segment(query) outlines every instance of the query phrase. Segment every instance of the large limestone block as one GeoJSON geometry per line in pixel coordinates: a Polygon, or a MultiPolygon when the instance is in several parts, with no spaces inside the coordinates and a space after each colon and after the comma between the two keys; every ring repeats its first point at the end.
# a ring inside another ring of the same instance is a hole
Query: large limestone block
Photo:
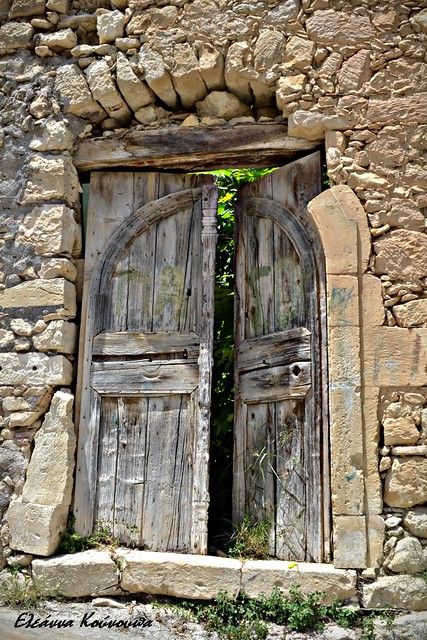
{"type": "Polygon", "coordinates": [[[298,99],[301,93],[303,92],[307,78],[304,74],[300,74],[296,75],[293,75],[280,78],[277,83],[276,96],[276,105],[279,110],[283,110],[287,108],[288,103],[292,102],[298,99]]]}
{"type": "Polygon", "coordinates": [[[71,255],[78,231],[78,226],[75,219],[73,210],[64,205],[58,204],[53,205],[43,205],[35,208],[25,216],[19,227],[16,239],[16,244],[27,244],[32,246],[37,254],[64,254],[71,255]]]}
{"type": "Polygon", "coordinates": [[[44,556],[54,554],[67,521],[68,509],[57,505],[23,504],[20,498],[11,503],[8,512],[8,517],[10,536],[10,544],[11,548],[28,553],[44,556]]]}
{"type": "Polygon", "coordinates": [[[374,513],[367,516],[367,526],[368,548],[368,561],[367,563],[369,567],[378,567],[382,564],[383,556],[383,551],[385,539],[385,523],[383,519],[380,515],[374,513]]]}
{"type": "Polygon", "coordinates": [[[362,515],[364,507],[364,497],[362,419],[360,392],[353,386],[340,385],[330,389],[331,467],[331,488],[333,513],[341,515],[362,515]]]}
{"type": "Polygon", "coordinates": [[[4,353],[1,358],[0,385],[14,385],[28,384],[28,380],[34,385],[48,385],[53,386],[70,385],[73,378],[73,369],[71,364],[63,355],[53,356],[49,356],[39,353],[4,353]]]}
{"type": "Polygon", "coordinates": [[[427,502],[427,459],[418,456],[413,457],[395,458],[390,469],[387,474],[385,482],[384,495],[384,500],[387,505],[400,508],[406,508],[427,502]]]}
{"type": "Polygon", "coordinates": [[[355,45],[370,41],[375,37],[375,32],[368,17],[364,16],[359,16],[353,13],[348,13],[340,12],[329,9],[315,11],[312,16],[308,17],[306,24],[307,33],[310,39],[319,44],[334,45],[355,45]]]}
{"type": "Polygon", "coordinates": [[[372,583],[365,584],[363,588],[363,605],[368,608],[384,608],[389,606],[396,608],[408,609],[414,611],[422,611],[427,609],[427,583],[423,578],[419,578],[408,575],[401,575],[397,576],[384,576],[372,583]]]}
{"type": "Polygon", "coordinates": [[[359,326],[360,322],[359,315],[359,303],[358,280],[355,276],[339,275],[330,275],[327,280],[327,297],[328,319],[328,326],[332,327],[343,326],[359,326]]]}
{"type": "Polygon", "coordinates": [[[334,538],[334,566],[340,568],[365,568],[367,565],[367,544],[365,516],[342,515],[338,515],[333,518],[334,538]]]}
{"type": "Polygon", "coordinates": [[[427,103],[424,92],[409,96],[388,98],[389,99],[370,98],[366,117],[369,124],[380,124],[384,125],[395,124],[408,124],[412,123],[416,125],[427,122],[427,103]]]}
{"type": "Polygon", "coordinates": [[[385,313],[382,294],[382,287],[380,278],[377,277],[370,274],[364,274],[362,278],[362,288],[361,299],[363,324],[364,328],[368,326],[372,327],[383,326],[385,313]]]}
{"type": "Polygon", "coordinates": [[[194,107],[195,103],[205,98],[207,93],[207,89],[199,71],[199,64],[195,53],[192,47],[188,43],[176,44],[173,51],[174,63],[171,74],[175,89],[179,96],[182,104],[185,109],[190,110],[194,107]]]}
{"type": "Polygon", "coordinates": [[[384,436],[384,441],[385,445],[411,445],[416,444],[420,436],[420,432],[418,430],[412,417],[413,416],[401,416],[394,418],[386,418],[383,420],[384,436]]]}
{"type": "Polygon", "coordinates": [[[252,104],[252,94],[247,70],[250,65],[251,50],[248,44],[244,42],[235,42],[228,49],[225,62],[225,80],[227,88],[230,92],[239,98],[239,100],[248,105],[252,104]]]}
{"type": "Polygon", "coordinates": [[[65,108],[65,112],[87,119],[92,122],[96,123],[101,121],[107,115],[104,110],[92,97],[86,80],[82,72],[77,65],[72,64],[58,67],[55,82],[55,88],[59,93],[61,101],[65,108]]]}
{"type": "Polygon", "coordinates": [[[283,66],[288,69],[297,69],[303,71],[309,71],[312,64],[312,60],[315,49],[315,43],[305,38],[298,36],[292,36],[286,44],[286,48],[283,60],[283,66]]]}
{"type": "Polygon", "coordinates": [[[111,117],[120,123],[127,124],[131,118],[131,113],[122,97],[118,91],[113,80],[109,66],[103,58],[90,64],[85,71],[89,87],[91,91],[93,98],[99,102],[108,114],[111,117]]]}
{"type": "Polygon", "coordinates": [[[272,67],[282,61],[285,44],[286,41],[284,36],[280,31],[265,29],[260,31],[260,33],[255,45],[254,52],[254,68],[258,71],[262,72],[267,71],[272,67]]]}
{"type": "Polygon", "coordinates": [[[423,9],[423,10],[415,14],[412,19],[421,27],[421,30],[425,33],[427,33],[427,9],[423,9]]]}
{"type": "Polygon", "coordinates": [[[264,19],[266,24],[272,24],[278,28],[285,28],[288,22],[292,21],[297,17],[301,7],[301,3],[300,0],[283,0],[279,5],[268,11],[264,19]]]}
{"type": "Polygon", "coordinates": [[[399,540],[397,543],[388,566],[392,571],[410,574],[419,573],[427,568],[427,551],[424,550],[419,540],[413,537],[406,537],[399,540]]]}
{"type": "Polygon", "coordinates": [[[50,48],[71,49],[76,46],[78,42],[77,35],[69,28],[46,34],[41,34],[38,39],[38,46],[46,46],[50,48]]]}
{"type": "Polygon", "coordinates": [[[49,411],[46,415],[42,425],[34,437],[34,449],[27,470],[26,480],[22,491],[22,504],[31,503],[49,506],[61,506],[67,509],[71,501],[73,472],[74,468],[74,456],[76,441],[73,420],[73,395],[66,391],[57,391],[53,396],[49,411]]]}
{"type": "Polygon", "coordinates": [[[7,288],[0,291],[0,305],[5,309],[18,309],[27,307],[47,308],[51,313],[53,310],[57,318],[74,318],[76,314],[76,302],[75,285],[62,278],[55,278],[53,279],[41,279],[31,280],[12,287],[7,288]]]}
{"type": "Polygon", "coordinates": [[[427,507],[416,507],[406,513],[404,519],[404,526],[407,531],[412,534],[419,537],[427,538],[427,507]]]}
{"type": "Polygon", "coordinates": [[[412,612],[408,614],[395,617],[391,623],[387,619],[381,620],[380,616],[375,619],[373,630],[376,640],[391,640],[391,638],[402,640],[420,640],[427,637],[427,612],[412,612]]]}
{"type": "Polygon", "coordinates": [[[342,94],[352,91],[360,89],[362,85],[370,80],[372,73],[370,66],[370,50],[362,49],[343,63],[341,69],[338,74],[338,81],[339,89],[342,94]]]}
{"type": "Polygon", "coordinates": [[[308,210],[314,221],[320,233],[326,257],[326,267],[327,273],[336,275],[345,274],[352,275],[365,270],[368,263],[371,247],[370,236],[365,214],[362,205],[351,189],[343,184],[327,190],[323,192],[309,203],[308,210]],[[360,242],[360,258],[358,247],[360,242]]]}
{"type": "Polygon", "coordinates": [[[291,587],[299,585],[303,594],[307,594],[317,591],[326,593],[325,603],[330,603],[335,598],[346,599],[356,595],[356,572],[334,568],[331,564],[293,563],[278,561],[248,560],[243,563],[242,578],[242,592],[248,596],[254,598],[262,594],[270,595],[274,588],[278,588],[288,595],[291,587]]]}
{"type": "Polygon", "coordinates": [[[230,596],[236,596],[240,589],[241,562],[233,559],[216,557],[119,549],[115,555],[123,565],[121,587],[125,590],[133,593],[139,592],[198,599],[212,599],[222,590],[227,591],[230,596]]]}
{"type": "Polygon", "coordinates": [[[344,131],[353,127],[353,121],[351,118],[337,115],[325,115],[319,112],[301,110],[297,110],[289,116],[288,123],[288,133],[290,136],[301,137],[310,140],[321,140],[325,137],[325,132],[332,130],[337,131],[344,131]]]}
{"type": "Polygon", "coordinates": [[[45,560],[39,559],[34,560],[32,564],[32,572],[35,583],[42,585],[47,589],[67,597],[74,598],[101,595],[113,595],[118,592],[118,569],[107,551],[88,550],[79,553],[60,556],[45,560]]]}
{"type": "Polygon", "coordinates": [[[123,37],[125,25],[127,21],[127,17],[120,11],[116,10],[110,11],[105,10],[97,12],[96,25],[100,44],[108,43],[112,43],[116,40],[114,39],[123,37]]]}
{"type": "Polygon", "coordinates": [[[374,243],[374,250],[376,254],[375,268],[375,272],[379,274],[387,274],[394,278],[403,279],[419,278],[427,276],[427,235],[421,232],[399,229],[386,234],[374,243]]]}
{"type": "Polygon", "coordinates": [[[363,352],[364,358],[364,376],[366,385],[398,387],[403,386],[412,386],[417,387],[427,385],[427,329],[422,328],[409,330],[397,327],[365,327],[363,336],[364,348],[363,352]]]}
{"type": "Polygon", "coordinates": [[[4,55],[29,46],[34,33],[33,27],[29,24],[22,22],[10,22],[0,27],[0,55],[4,55]]]}
{"type": "Polygon", "coordinates": [[[51,321],[45,331],[33,337],[33,343],[36,349],[41,352],[50,351],[68,354],[72,354],[76,352],[77,330],[77,325],[61,320],[56,321],[51,321]]]}
{"type": "Polygon", "coordinates": [[[236,117],[249,116],[252,114],[250,107],[243,103],[233,94],[223,91],[214,91],[207,96],[204,100],[196,104],[197,111],[200,116],[209,116],[221,118],[228,120],[236,117]]]}
{"type": "Polygon", "coordinates": [[[147,45],[143,45],[138,55],[138,66],[144,74],[144,78],[148,85],[166,106],[173,110],[177,108],[178,102],[178,97],[175,90],[168,70],[161,55],[157,52],[153,50],[147,45]]]}
{"type": "Polygon", "coordinates": [[[391,185],[388,180],[372,172],[363,172],[361,173],[351,173],[348,180],[348,186],[354,189],[358,189],[362,190],[367,189],[383,189],[387,188],[391,185]]]}
{"type": "Polygon", "coordinates": [[[26,17],[40,15],[44,14],[45,10],[45,0],[13,0],[11,8],[9,12],[9,18],[14,19],[12,18],[26,17]]]}
{"type": "Polygon", "coordinates": [[[130,108],[135,112],[142,108],[154,103],[155,99],[153,93],[146,84],[141,81],[134,72],[126,56],[122,52],[117,52],[116,73],[117,83],[120,91],[130,108]]]}
{"type": "Polygon", "coordinates": [[[47,200],[64,200],[69,206],[73,206],[78,202],[80,189],[77,172],[73,164],[71,157],[67,156],[45,155],[36,155],[31,158],[28,164],[29,176],[22,200],[22,204],[28,204],[40,202],[47,200]]]}
{"type": "Polygon", "coordinates": [[[222,54],[209,43],[204,43],[199,52],[199,67],[201,76],[209,92],[217,90],[222,90],[225,88],[224,69],[224,58],[222,54]]]}
{"type": "Polygon", "coordinates": [[[347,386],[355,388],[359,386],[361,381],[360,344],[360,333],[358,327],[330,327],[328,333],[329,374],[332,385],[337,386],[347,386]]]}
{"type": "Polygon", "coordinates": [[[74,136],[64,121],[58,121],[50,120],[44,122],[41,133],[38,137],[34,138],[30,144],[30,149],[38,151],[58,151],[71,150],[73,146],[74,136]]]}
{"type": "Polygon", "coordinates": [[[427,326],[427,299],[419,299],[417,300],[413,300],[406,303],[397,305],[393,307],[393,313],[398,325],[398,326],[405,327],[427,326]]]}

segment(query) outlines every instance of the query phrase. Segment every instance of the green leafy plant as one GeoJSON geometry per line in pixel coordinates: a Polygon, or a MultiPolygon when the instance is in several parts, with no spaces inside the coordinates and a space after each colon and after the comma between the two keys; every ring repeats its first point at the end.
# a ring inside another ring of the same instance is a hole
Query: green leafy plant
{"type": "MultiPolygon", "coordinates": [[[[260,596],[252,600],[241,593],[234,599],[221,591],[212,603],[203,603],[191,601],[184,601],[180,606],[191,613],[197,621],[204,624],[209,630],[216,631],[223,637],[233,640],[264,640],[268,634],[268,623],[273,623],[284,626],[291,630],[302,632],[312,630],[321,630],[326,622],[334,621],[343,626],[348,626],[361,623],[363,614],[353,607],[348,607],[336,600],[332,605],[323,605],[324,593],[315,592],[307,595],[301,593],[299,586],[295,586],[290,589],[289,597],[285,597],[278,589],[274,589],[269,596],[260,596]]],[[[372,636],[366,636],[365,640],[374,640],[372,636]]]]}
{"type": "Polygon", "coordinates": [[[117,546],[118,542],[114,538],[108,526],[98,522],[98,528],[94,533],[87,537],[83,537],[75,531],[75,519],[73,515],[69,515],[66,529],[61,536],[57,551],[60,554],[68,554],[77,553],[85,550],[102,546],[117,546]]]}
{"type": "Polygon", "coordinates": [[[271,527],[270,520],[255,521],[252,517],[246,514],[240,524],[235,526],[234,530],[227,548],[227,552],[230,557],[239,558],[248,558],[265,559],[269,557],[269,535],[271,527]]]}
{"type": "Polygon", "coordinates": [[[3,576],[0,585],[0,605],[16,608],[37,609],[44,600],[55,595],[40,584],[33,582],[29,575],[26,575],[21,572],[11,571],[9,575],[3,576]]]}

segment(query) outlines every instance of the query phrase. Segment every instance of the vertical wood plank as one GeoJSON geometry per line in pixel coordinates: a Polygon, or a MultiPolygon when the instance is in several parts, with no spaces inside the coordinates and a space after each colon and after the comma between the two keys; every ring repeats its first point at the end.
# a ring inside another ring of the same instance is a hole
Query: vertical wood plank
{"type": "Polygon", "coordinates": [[[302,561],[306,560],[307,532],[307,511],[310,507],[307,503],[306,491],[307,477],[311,470],[305,459],[305,455],[309,454],[304,447],[304,429],[310,426],[304,424],[304,402],[300,400],[289,400],[276,403],[277,418],[276,422],[277,494],[276,549],[276,556],[281,559],[302,561]]]}
{"type": "Polygon", "coordinates": [[[204,185],[202,195],[202,297],[201,318],[200,322],[199,391],[197,425],[194,448],[197,453],[194,463],[193,508],[193,519],[191,536],[192,540],[192,549],[194,553],[207,553],[207,524],[209,500],[209,485],[208,478],[209,466],[210,414],[213,356],[215,252],[217,237],[216,218],[218,195],[217,187],[204,185]]]}
{"type": "Polygon", "coordinates": [[[115,502],[117,471],[118,444],[119,432],[119,418],[118,413],[117,398],[112,397],[101,399],[98,459],[97,471],[98,469],[95,510],[96,518],[94,525],[96,529],[107,528],[114,534],[115,508],[115,502]]]}
{"type": "Polygon", "coordinates": [[[89,290],[92,273],[107,240],[119,225],[130,208],[133,195],[133,181],[131,173],[123,173],[119,183],[118,174],[100,172],[91,175],[91,180],[86,241],[82,309],[82,320],[80,330],[80,343],[76,400],[76,422],[79,434],[78,444],[74,508],[77,532],[85,536],[90,535],[93,527],[93,511],[95,502],[96,480],[96,468],[99,421],[99,398],[90,388],[89,380],[90,374],[92,339],[88,327],[92,324],[96,310],[96,301],[89,299],[89,290]]]}
{"type": "Polygon", "coordinates": [[[116,480],[114,511],[114,535],[120,542],[129,546],[137,546],[139,542],[142,518],[142,509],[144,486],[144,480],[146,424],[145,425],[147,398],[122,398],[118,397],[117,401],[118,409],[118,426],[116,480]]]}

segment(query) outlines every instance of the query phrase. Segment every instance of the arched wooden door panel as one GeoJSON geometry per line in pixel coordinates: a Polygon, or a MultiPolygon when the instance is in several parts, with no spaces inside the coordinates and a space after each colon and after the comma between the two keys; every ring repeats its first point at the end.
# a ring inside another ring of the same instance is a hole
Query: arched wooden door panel
{"type": "Polygon", "coordinates": [[[121,543],[160,551],[182,551],[203,553],[207,552],[208,464],[211,360],[212,356],[213,288],[216,228],[215,224],[216,190],[203,178],[162,174],[114,174],[109,176],[107,190],[102,187],[105,174],[95,174],[93,178],[88,253],[97,245],[99,250],[86,289],[87,324],[85,330],[84,361],[82,365],[82,394],[75,510],[77,529],[86,535],[96,528],[106,526],[121,543]],[[119,206],[123,217],[108,232],[101,246],[97,234],[96,215],[100,229],[106,214],[103,205],[114,214],[119,206]]]}
{"type": "Polygon", "coordinates": [[[324,387],[322,379],[326,364],[322,344],[322,301],[324,297],[323,259],[319,241],[306,216],[306,205],[320,190],[320,170],[319,153],[287,166],[242,189],[239,194],[236,242],[236,310],[235,431],[233,517],[237,523],[246,513],[256,520],[267,520],[270,525],[270,554],[281,559],[317,562],[328,559],[328,506],[324,501],[329,492],[324,387]]]}

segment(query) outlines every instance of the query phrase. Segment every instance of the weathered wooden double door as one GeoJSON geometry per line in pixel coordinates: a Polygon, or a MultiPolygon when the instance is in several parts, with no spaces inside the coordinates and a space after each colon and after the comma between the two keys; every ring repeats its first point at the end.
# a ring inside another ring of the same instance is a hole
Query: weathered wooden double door
{"type": "MultiPolygon", "coordinates": [[[[76,528],[87,536],[94,528],[107,527],[122,544],[162,551],[207,553],[209,433],[214,307],[214,292],[217,195],[211,177],[160,173],[92,173],[87,234],[80,379],[81,392],[78,463],[75,498],[76,528]]],[[[321,291],[319,266],[316,261],[317,240],[306,218],[306,203],[320,191],[318,153],[290,165],[241,190],[236,228],[236,398],[233,506],[236,521],[247,514],[270,522],[271,556],[300,560],[323,559],[322,407],[320,371],[322,364],[319,327],[321,291]]]]}

